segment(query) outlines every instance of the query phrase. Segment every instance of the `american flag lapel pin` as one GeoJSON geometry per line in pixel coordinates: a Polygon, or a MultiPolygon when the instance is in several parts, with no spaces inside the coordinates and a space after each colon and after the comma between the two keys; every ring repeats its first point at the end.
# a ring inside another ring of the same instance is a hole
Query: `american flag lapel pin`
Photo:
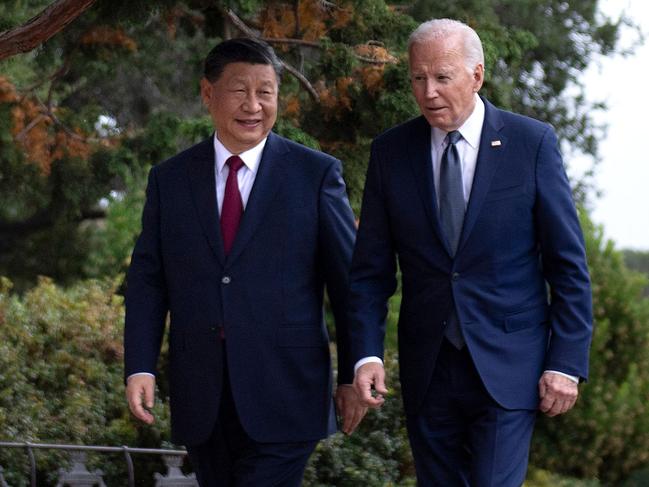
{"type": "Polygon", "coordinates": [[[501,146],[501,141],[499,140],[492,140],[491,143],[491,147],[497,147],[501,146]]]}

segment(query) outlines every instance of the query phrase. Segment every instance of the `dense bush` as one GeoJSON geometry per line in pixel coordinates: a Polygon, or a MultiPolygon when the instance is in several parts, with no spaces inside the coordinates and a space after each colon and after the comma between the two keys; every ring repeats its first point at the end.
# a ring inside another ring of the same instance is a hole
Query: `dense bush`
{"type": "MultiPolygon", "coordinates": [[[[131,418],[124,399],[122,355],[123,306],[121,298],[115,294],[115,285],[110,282],[88,281],[67,289],[56,286],[51,280],[42,278],[37,286],[23,296],[10,293],[11,283],[4,278],[0,285],[0,439],[7,441],[22,441],[101,445],[158,446],[169,438],[167,405],[159,401],[156,407],[158,422],[152,427],[140,427],[131,418]]],[[[10,485],[15,487],[27,484],[27,459],[23,450],[0,449],[0,463],[5,469],[5,477],[10,485]]],[[[49,450],[39,450],[37,454],[39,486],[53,485],[53,474],[62,463],[60,455],[49,450]]],[[[125,463],[118,456],[101,465],[108,480],[113,479],[113,485],[124,485],[125,463]]],[[[138,477],[150,479],[155,465],[137,458],[138,477]]]]}
{"type": "MultiPolygon", "coordinates": [[[[116,291],[120,276],[113,281],[85,281],[65,289],[44,278],[24,296],[11,292],[11,283],[4,278],[0,286],[0,439],[10,440],[141,446],[170,446],[167,401],[157,401],[157,422],[152,428],[136,424],[130,417],[123,397],[122,350],[123,303],[116,291]]],[[[534,438],[528,487],[587,486],[608,485],[643,485],[649,463],[649,325],[649,299],[641,297],[647,278],[626,268],[621,253],[603,239],[601,230],[584,217],[583,221],[594,294],[595,333],[591,353],[591,373],[575,409],[566,416],[550,419],[541,417],[534,438]],[[558,479],[556,473],[586,480],[558,479]]],[[[320,444],[310,462],[305,475],[305,486],[414,486],[414,469],[407,441],[398,380],[398,366],[393,346],[396,312],[389,313],[387,369],[391,393],[382,410],[370,411],[357,432],[349,437],[338,434],[320,444]]],[[[26,459],[23,451],[0,449],[0,463],[5,469],[5,476],[12,487],[26,485],[26,459]]],[[[38,452],[39,485],[51,485],[52,475],[61,458],[52,452],[38,452]]],[[[114,485],[119,485],[124,475],[123,461],[117,459],[100,465],[114,485]]],[[[138,476],[146,486],[151,480],[153,470],[161,467],[138,459],[138,476]]],[[[160,395],[165,396],[164,381],[160,395]]],[[[398,305],[398,295],[392,305],[398,305]]]]}
{"type": "Polygon", "coordinates": [[[398,375],[397,359],[395,354],[388,352],[386,359],[387,383],[390,390],[383,407],[377,410],[370,410],[356,432],[349,436],[339,433],[320,443],[310,460],[305,476],[304,487],[355,487],[360,485],[370,487],[393,486],[415,486],[414,464],[410,453],[405,426],[398,375]]]}
{"type": "Polygon", "coordinates": [[[593,287],[594,315],[594,337],[591,350],[589,382],[581,385],[581,395],[574,410],[567,415],[556,418],[541,418],[535,434],[532,459],[533,463],[549,470],[584,478],[598,478],[607,483],[617,484],[637,470],[649,466],[649,329],[649,299],[642,296],[647,282],[647,277],[627,269],[621,252],[615,249],[613,243],[604,241],[602,229],[596,227],[584,216],[582,223],[584,227],[589,265],[593,287]]]}
{"type": "Polygon", "coordinates": [[[531,467],[528,472],[527,478],[523,486],[524,487],[600,487],[601,483],[597,480],[583,480],[570,477],[564,477],[544,470],[531,467]]]}

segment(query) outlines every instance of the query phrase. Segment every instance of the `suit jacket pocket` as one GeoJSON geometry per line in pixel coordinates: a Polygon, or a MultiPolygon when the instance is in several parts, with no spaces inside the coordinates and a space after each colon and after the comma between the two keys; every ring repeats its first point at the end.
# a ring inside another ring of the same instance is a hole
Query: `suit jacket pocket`
{"type": "Polygon", "coordinates": [[[318,326],[280,326],[277,333],[277,344],[281,347],[317,347],[326,346],[327,342],[327,338],[322,328],[318,326]]]}
{"type": "Polygon", "coordinates": [[[537,306],[513,313],[505,317],[504,322],[504,327],[506,332],[514,332],[539,325],[548,321],[549,317],[549,310],[546,304],[537,306]]]}

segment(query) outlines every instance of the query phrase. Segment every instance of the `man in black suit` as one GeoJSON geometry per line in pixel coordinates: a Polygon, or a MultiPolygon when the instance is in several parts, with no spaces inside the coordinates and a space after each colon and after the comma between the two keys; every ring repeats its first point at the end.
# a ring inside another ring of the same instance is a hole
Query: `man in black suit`
{"type": "Polygon", "coordinates": [[[207,56],[200,92],[214,123],[215,135],[154,167],[150,172],[141,233],[133,253],[126,298],[125,359],[128,404],[136,417],[150,424],[157,361],[168,312],[170,316],[169,339],[169,375],[173,441],[186,446],[201,486],[297,486],[317,441],[336,430],[328,336],[323,317],[323,292],[327,288],[338,333],[338,384],[336,400],[343,418],[343,431],[350,433],[366,413],[351,386],[353,372],[346,341],[348,270],[356,230],[338,160],[283,138],[271,132],[276,119],[281,65],[270,45],[254,39],[233,39],[217,45],[207,56]]]}

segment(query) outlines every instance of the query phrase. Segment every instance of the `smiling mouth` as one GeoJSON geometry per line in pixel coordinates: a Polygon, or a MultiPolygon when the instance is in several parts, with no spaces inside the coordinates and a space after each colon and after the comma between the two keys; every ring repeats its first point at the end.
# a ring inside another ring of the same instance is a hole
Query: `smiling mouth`
{"type": "Polygon", "coordinates": [[[249,128],[255,127],[262,122],[260,121],[262,120],[255,119],[257,120],[237,120],[237,122],[245,127],[251,127],[249,128]]]}

